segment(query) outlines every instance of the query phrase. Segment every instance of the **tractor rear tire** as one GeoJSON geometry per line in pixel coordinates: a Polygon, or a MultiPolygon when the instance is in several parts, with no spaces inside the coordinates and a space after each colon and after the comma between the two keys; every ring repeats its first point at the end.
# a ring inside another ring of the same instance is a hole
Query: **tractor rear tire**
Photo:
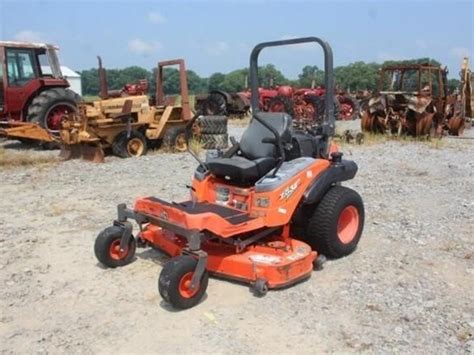
{"type": "Polygon", "coordinates": [[[44,91],[34,98],[28,108],[27,121],[38,124],[43,128],[56,135],[60,129],[61,117],[64,114],[75,112],[77,108],[77,103],[82,101],[81,97],[70,89],[60,88],[52,88],[44,91]]]}
{"type": "Polygon", "coordinates": [[[268,112],[285,112],[289,115],[294,118],[294,113],[293,100],[285,96],[276,96],[269,101],[267,106],[268,108],[268,112]]]}
{"type": "Polygon", "coordinates": [[[337,118],[335,119],[344,120],[354,120],[358,117],[360,109],[359,103],[356,98],[353,97],[349,95],[341,95],[338,100],[339,102],[339,107],[343,104],[347,104],[351,106],[352,110],[349,115],[343,117],[343,113],[340,109],[339,115],[335,117],[337,118]],[[340,115],[342,117],[337,117],[340,115]]]}
{"type": "Polygon", "coordinates": [[[114,140],[112,146],[112,150],[115,155],[121,158],[138,157],[146,155],[148,149],[146,137],[139,131],[134,130],[130,132],[130,136],[128,138],[128,132],[124,131],[118,134],[114,140]]]}
{"type": "Polygon", "coordinates": [[[101,264],[110,268],[114,268],[124,266],[130,263],[133,259],[136,249],[136,239],[132,236],[127,246],[122,254],[120,252],[120,242],[123,230],[119,227],[115,226],[110,226],[102,231],[97,237],[94,246],[95,256],[101,264]]]}
{"type": "Polygon", "coordinates": [[[227,115],[227,105],[226,100],[224,96],[218,93],[211,93],[206,99],[204,102],[203,107],[203,114],[208,115],[223,115],[223,116],[227,115]]]}
{"type": "Polygon", "coordinates": [[[190,283],[198,262],[196,259],[188,255],[182,255],[173,258],[168,261],[163,268],[160,274],[158,282],[158,290],[163,299],[177,309],[188,309],[198,304],[204,295],[208,285],[208,278],[209,278],[207,270],[204,271],[197,289],[190,289],[190,283]]]}
{"type": "Polygon", "coordinates": [[[313,122],[321,124],[320,118],[324,117],[319,113],[324,113],[324,103],[323,99],[319,96],[315,95],[309,95],[304,98],[305,102],[312,105],[314,110],[314,114],[312,118],[313,122]]]}
{"type": "Polygon", "coordinates": [[[227,128],[228,118],[225,116],[204,116],[199,119],[200,126],[200,130],[201,134],[227,134],[227,128]]]}
{"type": "Polygon", "coordinates": [[[202,148],[205,149],[226,149],[228,146],[228,134],[202,134],[201,137],[202,148]]]}
{"type": "Polygon", "coordinates": [[[364,223],[364,207],[362,199],[356,191],[342,186],[334,186],[325,194],[310,217],[305,234],[305,240],[313,249],[329,258],[340,258],[350,254],[355,250],[362,234],[364,223]]]}
{"type": "MultiPolygon", "coordinates": [[[[334,96],[334,114],[335,120],[338,120],[339,119],[340,109],[340,105],[338,100],[336,96],[334,96]]],[[[322,102],[321,106],[322,108],[318,113],[319,116],[318,119],[321,122],[323,122],[324,118],[325,108],[325,96],[321,96],[320,98],[322,102]]]]}
{"type": "Polygon", "coordinates": [[[187,145],[185,135],[185,127],[180,126],[176,127],[170,127],[166,132],[163,139],[164,145],[170,149],[175,152],[185,152],[187,149],[187,145]]]}

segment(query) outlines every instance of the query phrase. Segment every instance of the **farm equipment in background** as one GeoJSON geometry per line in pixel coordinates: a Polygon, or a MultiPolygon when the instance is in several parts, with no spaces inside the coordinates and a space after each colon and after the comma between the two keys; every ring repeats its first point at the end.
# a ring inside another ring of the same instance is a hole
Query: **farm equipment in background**
{"type": "Polygon", "coordinates": [[[237,93],[230,93],[220,90],[214,90],[204,95],[197,95],[195,99],[195,109],[200,111],[206,115],[230,115],[242,118],[248,115],[250,107],[250,99],[246,94],[241,92],[237,93]]]}
{"type": "Polygon", "coordinates": [[[0,133],[1,135],[19,139],[23,141],[36,140],[51,142],[57,138],[63,116],[76,111],[77,103],[82,101],[81,97],[69,88],[69,84],[62,74],[57,53],[58,47],[50,44],[13,42],[1,41],[0,46],[0,124],[3,128],[0,133]],[[49,137],[49,133],[54,137],[49,137]]]}
{"type": "Polygon", "coordinates": [[[134,96],[145,95],[148,93],[149,87],[148,81],[145,79],[140,80],[136,83],[128,83],[124,85],[122,89],[118,90],[108,90],[108,84],[106,70],[103,66],[101,57],[97,55],[98,63],[98,68],[99,84],[100,88],[99,97],[103,100],[120,97],[134,96]]]}
{"type": "MultiPolygon", "coordinates": [[[[322,86],[311,88],[296,88],[286,85],[270,88],[272,89],[259,88],[259,108],[264,111],[269,112],[286,112],[293,115],[296,120],[302,120],[304,123],[312,120],[320,120],[324,112],[324,97],[326,93],[325,88],[322,86]]],[[[337,90],[334,97],[334,108],[337,120],[352,120],[357,117],[359,106],[357,100],[343,91],[337,90]]],[[[243,94],[250,98],[250,92],[246,90],[243,94]]]]}
{"type": "Polygon", "coordinates": [[[364,132],[385,133],[392,135],[400,135],[405,134],[416,137],[425,137],[429,136],[440,137],[445,131],[452,135],[461,135],[465,125],[465,115],[462,109],[460,94],[448,94],[447,81],[447,69],[427,63],[421,64],[408,64],[384,66],[380,72],[378,92],[370,99],[366,109],[361,112],[361,127],[364,132]]]}
{"type": "MultiPolygon", "coordinates": [[[[150,105],[148,95],[133,95],[107,99],[79,105],[79,111],[64,118],[60,133],[62,144],[61,158],[66,159],[81,157],[98,162],[104,159],[104,149],[110,148],[114,154],[120,157],[136,157],[146,154],[149,144],[159,145],[162,141],[168,146],[177,151],[183,151],[187,149],[184,133],[184,127],[191,117],[192,113],[190,108],[185,64],[183,59],[158,62],[156,96],[157,106],[150,105]],[[163,89],[164,67],[179,65],[181,106],[167,105],[163,89]]],[[[101,75],[101,96],[106,97],[110,96],[107,90],[104,70],[100,67],[101,75]]],[[[216,125],[219,120],[219,131],[222,132],[223,119],[217,119],[211,122],[216,125]]],[[[225,132],[226,138],[227,122],[225,118],[225,132]]],[[[196,128],[196,134],[200,133],[196,128]]],[[[210,128],[206,126],[203,130],[210,128]]]]}
{"type": "MultiPolygon", "coordinates": [[[[325,107],[324,103],[325,99],[326,91],[324,87],[320,86],[313,88],[294,88],[290,86],[280,86],[277,90],[277,95],[270,99],[267,104],[266,111],[273,112],[286,112],[293,116],[296,121],[304,125],[313,124],[318,125],[324,115],[325,107]]],[[[338,120],[353,120],[357,116],[359,107],[356,99],[346,94],[345,92],[337,90],[334,96],[334,109],[335,115],[338,120]]]]}

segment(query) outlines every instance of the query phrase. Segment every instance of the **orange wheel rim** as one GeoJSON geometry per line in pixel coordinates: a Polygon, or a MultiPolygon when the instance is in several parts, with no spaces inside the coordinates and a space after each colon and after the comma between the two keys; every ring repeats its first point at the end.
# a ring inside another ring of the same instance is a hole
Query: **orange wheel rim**
{"type": "Polygon", "coordinates": [[[138,138],[133,138],[127,142],[127,149],[128,153],[132,156],[140,156],[143,154],[144,148],[143,142],[138,138]]]}
{"type": "Polygon", "coordinates": [[[175,147],[178,151],[183,152],[187,150],[187,146],[185,134],[183,133],[182,133],[178,135],[175,142],[175,147]]]}
{"type": "Polygon", "coordinates": [[[125,247],[124,251],[121,254],[120,249],[120,239],[117,239],[111,243],[109,250],[109,254],[112,259],[115,260],[121,260],[125,258],[127,256],[128,252],[128,247],[125,247]]]}
{"type": "Polygon", "coordinates": [[[344,208],[339,216],[337,224],[337,234],[339,239],[343,244],[347,244],[351,242],[355,237],[357,233],[359,226],[359,213],[356,207],[351,205],[344,208]]]}
{"type": "Polygon", "coordinates": [[[192,278],[194,274],[194,272],[187,272],[181,279],[179,283],[178,288],[180,295],[185,298],[190,298],[194,296],[198,292],[199,288],[199,286],[192,290],[191,286],[192,278]]]}

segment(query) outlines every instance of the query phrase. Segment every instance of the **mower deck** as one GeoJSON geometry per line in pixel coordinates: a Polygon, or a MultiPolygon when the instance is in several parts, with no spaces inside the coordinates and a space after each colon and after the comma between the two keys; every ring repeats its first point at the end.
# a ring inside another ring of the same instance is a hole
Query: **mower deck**
{"type": "MultiPolygon", "coordinates": [[[[232,244],[225,244],[218,240],[212,241],[210,240],[202,243],[202,250],[207,253],[207,270],[211,273],[225,278],[247,283],[251,283],[259,279],[267,279],[269,288],[278,288],[288,286],[310,276],[313,269],[313,263],[318,255],[306,243],[293,239],[284,242],[272,237],[270,242],[249,245],[243,250],[236,253],[236,246],[232,244]]],[[[187,244],[186,239],[154,225],[149,225],[145,231],[141,232],[140,237],[172,257],[181,255],[187,244]]]]}

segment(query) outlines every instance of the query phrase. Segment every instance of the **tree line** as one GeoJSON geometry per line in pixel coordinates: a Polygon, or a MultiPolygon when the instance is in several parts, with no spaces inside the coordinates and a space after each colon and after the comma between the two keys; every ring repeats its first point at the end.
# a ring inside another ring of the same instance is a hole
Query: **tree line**
{"type": "MultiPolygon", "coordinates": [[[[438,61],[428,58],[420,58],[402,62],[388,61],[381,64],[377,63],[366,63],[362,61],[355,62],[347,65],[335,67],[334,74],[336,85],[342,89],[354,92],[361,90],[376,91],[379,74],[379,69],[384,65],[399,63],[420,63],[429,62],[434,65],[440,65],[438,61]]],[[[207,78],[200,77],[194,70],[187,70],[188,87],[191,94],[205,93],[211,90],[223,90],[229,92],[237,92],[245,90],[248,86],[248,69],[244,68],[225,73],[215,73],[207,78]]],[[[265,87],[280,85],[291,85],[297,87],[307,87],[323,85],[324,81],[324,71],[317,66],[308,65],[304,67],[296,80],[287,79],[283,73],[272,64],[259,67],[259,85],[265,87]]],[[[156,69],[149,70],[136,66],[132,66],[122,69],[107,69],[107,77],[109,89],[120,89],[127,83],[134,83],[141,79],[147,79],[150,85],[150,93],[154,93],[156,85],[156,69]]],[[[98,95],[99,89],[99,80],[96,68],[81,71],[83,95],[98,95]]],[[[166,94],[179,94],[179,70],[172,68],[164,68],[164,90],[166,94]]],[[[460,83],[456,78],[448,81],[449,90],[454,91],[460,83]]]]}

